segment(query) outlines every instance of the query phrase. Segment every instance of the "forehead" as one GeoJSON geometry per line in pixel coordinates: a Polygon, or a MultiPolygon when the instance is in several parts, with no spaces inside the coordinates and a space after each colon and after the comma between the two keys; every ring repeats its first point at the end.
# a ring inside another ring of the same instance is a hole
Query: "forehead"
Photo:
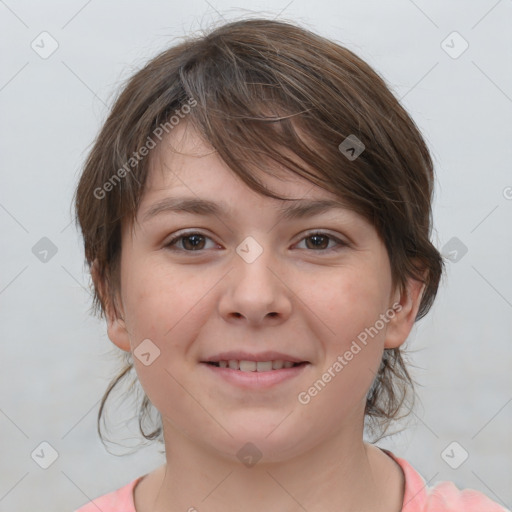
{"type": "MultiPolygon", "coordinates": [[[[144,194],[139,211],[143,215],[148,211],[148,205],[159,198],[177,195],[193,197],[198,194],[216,198],[220,201],[236,202],[238,198],[252,196],[259,201],[282,203],[291,202],[267,197],[252,189],[221,159],[216,151],[200,135],[190,123],[182,122],[170,133],[154,151],[150,164],[144,194]]],[[[251,174],[269,190],[281,197],[292,200],[331,200],[348,208],[341,197],[333,192],[320,187],[314,183],[272,162],[265,162],[262,157],[260,168],[253,170],[251,174]]],[[[283,149],[284,153],[292,159],[297,159],[290,151],[283,149]]]]}

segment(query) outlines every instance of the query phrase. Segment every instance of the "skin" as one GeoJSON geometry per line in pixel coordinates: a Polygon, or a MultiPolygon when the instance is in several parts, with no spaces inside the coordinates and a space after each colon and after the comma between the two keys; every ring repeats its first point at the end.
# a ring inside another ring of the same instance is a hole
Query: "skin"
{"type": "MultiPolygon", "coordinates": [[[[385,349],[403,345],[416,319],[423,284],[411,279],[403,292],[392,286],[390,263],[385,246],[372,225],[350,209],[338,209],[303,219],[283,220],[277,209],[286,202],[258,195],[237,177],[184,121],[170,133],[164,145],[154,150],[148,182],[134,226],[122,226],[120,316],[108,312],[108,337],[120,349],[133,352],[142,341],[149,338],[161,353],[148,367],[134,356],[135,369],[146,394],[162,415],[167,463],[146,476],[134,491],[137,512],[204,510],[212,512],[243,510],[248,511],[311,512],[367,510],[393,512],[402,509],[404,477],[398,465],[379,449],[362,441],[365,400],[385,349]],[[218,352],[233,349],[250,351],[277,350],[311,362],[299,376],[266,390],[246,390],[225,382],[199,362],[218,352]],[[299,403],[298,394],[309,389],[362,332],[395,304],[402,308],[307,405],[299,403]],[[155,202],[170,196],[195,196],[216,201],[229,200],[229,216],[223,217],[167,212],[143,222],[144,215],[155,202]],[[246,263],[235,250],[247,236],[252,236],[264,251],[253,263],[246,263]],[[263,456],[252,468],[241,463],[236,454],[250,440],[263,456]],[[200,251],[191,250],[190,238],[178,240],[173,250],[165,245],[182,230],[200,232],[200,251]],[[316,247],[311,239],[311,229],[327,232],[316,247]],[[337,245],[336,238],[349,244],[337,245]]],[[[276,170],[275,176],[259,177],[277,194],[296,199],[337,199],[334,195],[293,174],[276,170]]]]}

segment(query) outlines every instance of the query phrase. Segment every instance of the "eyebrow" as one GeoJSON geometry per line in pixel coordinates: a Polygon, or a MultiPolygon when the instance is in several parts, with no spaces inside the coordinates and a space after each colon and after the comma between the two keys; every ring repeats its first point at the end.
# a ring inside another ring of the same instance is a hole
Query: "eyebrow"
{"type": "MultiPolygon", "coordinates": [[[[143,216],[143,222],[148,221],[160,214],[164,212],[185,213],[207,216],[230,217],[229,209],[225,203],[217,203],[209,200],[190,197],[168,197],[152,205],[143,216]]],[[[324,199],[318,200],[296,200],[291,204],[284,207],[278,208],[278,212],[282,215],[285,220],[299,219],[324,213],[334,209],[348,209],[341,201],[324,199]]]]}

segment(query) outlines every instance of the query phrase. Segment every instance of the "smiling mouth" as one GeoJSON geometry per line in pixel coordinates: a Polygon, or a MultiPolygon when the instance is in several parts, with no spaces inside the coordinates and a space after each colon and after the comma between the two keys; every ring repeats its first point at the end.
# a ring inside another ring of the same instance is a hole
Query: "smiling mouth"
{"type": "Polygon", "coordinates": [[[222,360],[220,361],[209,361],[205,363],[216,367],[242,371],[243,372],[269,372],[275,370],[287,369],[299,366],[303,366],[310,363],[305,361],[296,363],[289,361],[278,360],[268,361],[261,361],[233,360],[222,360]]]}

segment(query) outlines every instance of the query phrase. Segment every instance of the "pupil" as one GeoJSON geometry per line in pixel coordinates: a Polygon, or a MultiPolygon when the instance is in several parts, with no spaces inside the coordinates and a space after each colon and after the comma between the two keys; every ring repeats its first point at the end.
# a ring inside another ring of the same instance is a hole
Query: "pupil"
{"type": "Polygon", "coordinates": [[[326,246],[327,237],[323,235],[313,235],[309,237],[308,240],[314,240],[317,242],[313,243],[313,248],[325,248],[328,244],[328,242],[326,246]],[[316,243],[320,240],[322,240],[325,242],[323,243],[316,243]]]}
{"type": "MultiPolygon", "coordinates": [[[[183,239],[185,247],[188,249],[192,249],[193,250],[198,249],[198,246],[201,242],[201,239],[203,239],[202,235],[188,235],[183,239]],[[190,245],[187,243],[193,240],[191,244],[190,245]]],[[[200,250],[202,248],[200,247],[199,247],[200,250]]]]}

